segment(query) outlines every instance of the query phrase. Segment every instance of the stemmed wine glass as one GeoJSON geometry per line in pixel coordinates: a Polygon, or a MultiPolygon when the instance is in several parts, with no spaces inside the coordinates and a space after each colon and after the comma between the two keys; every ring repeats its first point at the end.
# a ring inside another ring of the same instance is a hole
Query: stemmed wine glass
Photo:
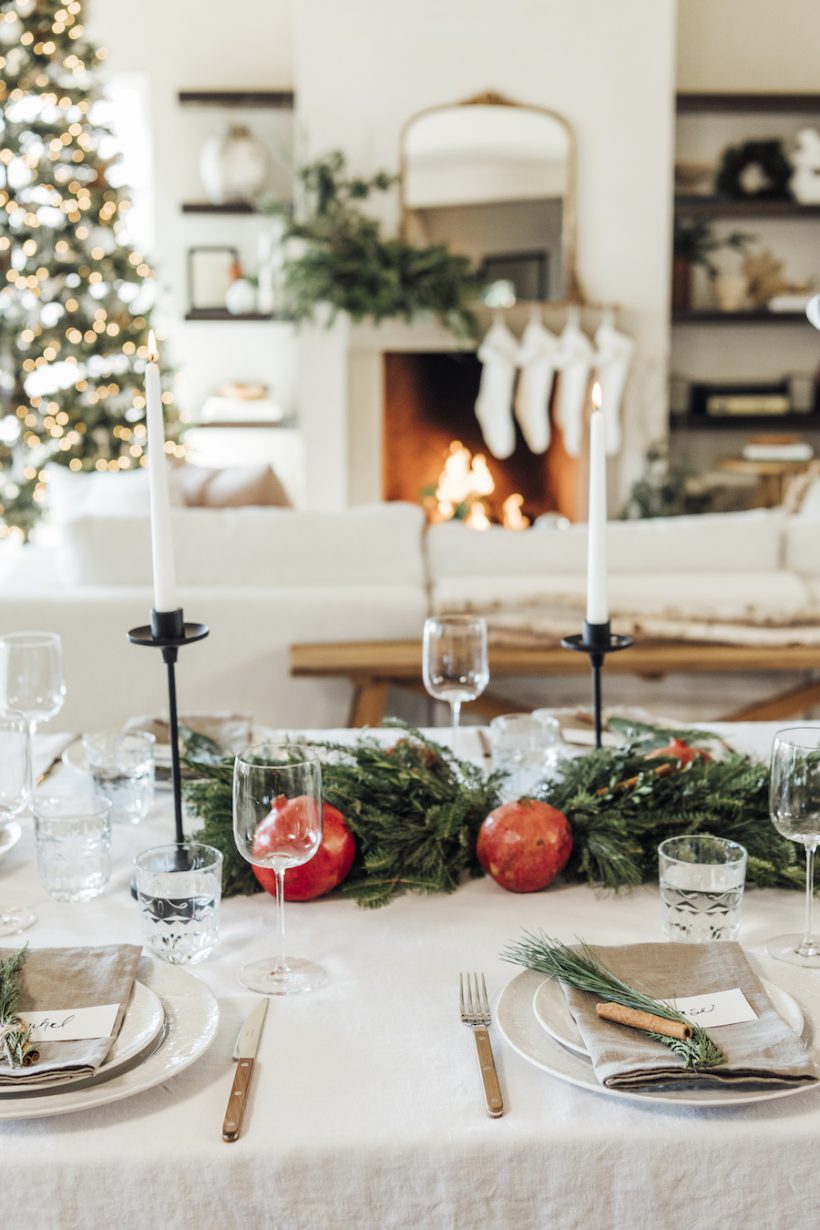
{"type": "MultiPolygon", "coordinates": [[[[0,717],[0,830],[14,817],[24,810],[29,800],[30,770],[30,744],[26,721],[22,714],[2,713],[0,717]]],[[[29,928],[36,920],[35,914],[27,908],[7,905],[0,901],[0,935],[14,934],[29,928]]]]}
{"type": "Polygon", "coordinates": [[[820,937],[813,934],[812,917],[815,852],[820,841],[820,727],[792,727],[776,733],[772,749],[770,781],[770,810],[773,825],[781,835],[803,845],[806,851],[805,921],[803,934],[787,934],[768,941],[766,949],[770,956],[806,968],[820,967],[820,937]]]}
{"type": "Polygon", "coordinates": [[[26,719],[31,746],[29,753],[29,792],[33,797],[33,739],[38,724],[55,716],[62,707],[66,691],[63,675],[62,644],[59,634],[48,632],[18,632],[0,637],[0,702],[10,709],[23,714],[26,719]]]}
{"type": "Polygon", "coordinates": [[[448,702],[451,709],[452,747],[455,751],[456,733],[459,727],[461,704],[475,699],[483,693],[489,682],[486,621],[481,617],[453,615],[442,615],[425,620],[423,639],[423,680],[426,691],[435,699],[448,702]]]}
{"type": "Polygon", "coordinates": [[[240,972],[240,981],[250,990],[269,995],[288,995],[314,990],[325,981],[326,973],[321,967],[303,959],[285,955],[284,899],[286,869],[306,863],[318,850],[322,837],[321,765],[317,754],[311,750],[283,744],[262,744],[244,752],[235,759],[233,783],[233,823],[236,845],[243,857],[255,866],[273,870],[277,907],[278,953],[275,957],[247,964],[240,972]]]}

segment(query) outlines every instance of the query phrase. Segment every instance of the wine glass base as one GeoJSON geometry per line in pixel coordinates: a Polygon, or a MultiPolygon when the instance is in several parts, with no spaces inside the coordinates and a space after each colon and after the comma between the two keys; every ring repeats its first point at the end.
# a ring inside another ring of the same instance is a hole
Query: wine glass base
{"type": "Polygon", "coordinates": [[[25,908],[9,907],[0,907],[0,935],[10,935],[20,933],[30,928],[37,921],[36,916],[33,912],[25,908]]]}
{"type": "Polygon", "coordinates": [[[293,995],[314,991],[326,981],[326,971],[320,966],[301,958],[294,958],[285,956],[286,970],[279,971],[274,960],[270,958],[251,963],[243,967],[239,974],[239,980],[247,989],[266,995],[293,995]]]}
{"type": "Polygon", "coordinates": [[[776,937],[768,941],[765,946],[767,954],[774,958],[801,968],[820,968],[820,938],[812,937],[812,941],[804,953],[800,952],[804,938],[803,934],[794,933],[776,937]]]}

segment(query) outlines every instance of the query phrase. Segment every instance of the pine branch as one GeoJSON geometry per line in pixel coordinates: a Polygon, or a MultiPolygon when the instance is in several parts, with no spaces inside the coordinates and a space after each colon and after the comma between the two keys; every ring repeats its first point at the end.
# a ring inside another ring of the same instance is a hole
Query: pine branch
{"type": "Polygon", "coordinates": [[[657,1000],[620,979],[605,967],[588,945],[580,943],[575,948],[552,939],[542,932],[536,933],[524,931],[521,941],[508,947],[501,953],[502,959],[546,974],[576,989],[594,995],[597,1000],[615,1003],[671,1021],[684,1023],[692,1028],[692,1038],[681,1040],[654,1033],[647,1033],[647,1037],[659,1042],[683,1058],[686,1071],[698,1071],[717,1066],[725,1061],[723,1054],[701,1026],[692,1024],[683,1014],[664,1001],[657,1000]]]}
{"type": "Polygon", "coordinates": [[[3,1055],[12,1069],[26,1066],[31,1030],[24,1028],[17,1018],[17,1009],[19,1001],[19,976],[28,952],[27,944],[0,963],[0,1055],[3,1055]]]}

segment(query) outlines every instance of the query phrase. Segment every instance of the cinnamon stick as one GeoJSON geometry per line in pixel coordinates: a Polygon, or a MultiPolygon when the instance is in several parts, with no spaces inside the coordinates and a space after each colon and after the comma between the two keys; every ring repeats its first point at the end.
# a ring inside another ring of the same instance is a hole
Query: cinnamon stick
{"type": "MultiPolygon", "coordinates": [[[[603,787],[596,790],[596,796],[602,796],[608,794],[612,791],[617,790],[625,790],[630,789],[639,783],[642,773],[616,783],[612,786],[603,787]]],[[[674,771],[678,767],[670,762],[665,762],[650,770],[654,775],[660,777],[665,776],[674,771]]]]}
{"type": "Polygon", "coordinates": [[[688,1023],[673,1021],[647,1012],[632,1009],[616,1002],[596,1003],[596,1013],[600,1018],[631,1027],[673,1038],[683,1041],[692,1037],[694,1029],[688,1023]]]}

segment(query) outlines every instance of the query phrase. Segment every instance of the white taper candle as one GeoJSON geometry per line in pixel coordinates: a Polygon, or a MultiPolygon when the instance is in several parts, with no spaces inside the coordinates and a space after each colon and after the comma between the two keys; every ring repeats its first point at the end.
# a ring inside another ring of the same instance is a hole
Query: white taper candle
{"type": "Polygon", "coordinates": [[[166,612],[178,609],[178,603],[171,531],[170,502],[166,465],[164,421],[156,340],[152,330],[149,336],[149,359],[145,371],[146,416],[154,592],[154,610],[166,612]]]}
{"type": "Polygon", "coordinates": [[[607,622],[609,617],[607,597],[606,553],[607,505],[605,435],[605,426],[601,406],[601,387],[596,383],[592,391],[593,408],[590,418],[589,447],[589,493],[588,516],[587,579],[587,600],[586,619],[589,624],[602,624],[607,622]]]}

